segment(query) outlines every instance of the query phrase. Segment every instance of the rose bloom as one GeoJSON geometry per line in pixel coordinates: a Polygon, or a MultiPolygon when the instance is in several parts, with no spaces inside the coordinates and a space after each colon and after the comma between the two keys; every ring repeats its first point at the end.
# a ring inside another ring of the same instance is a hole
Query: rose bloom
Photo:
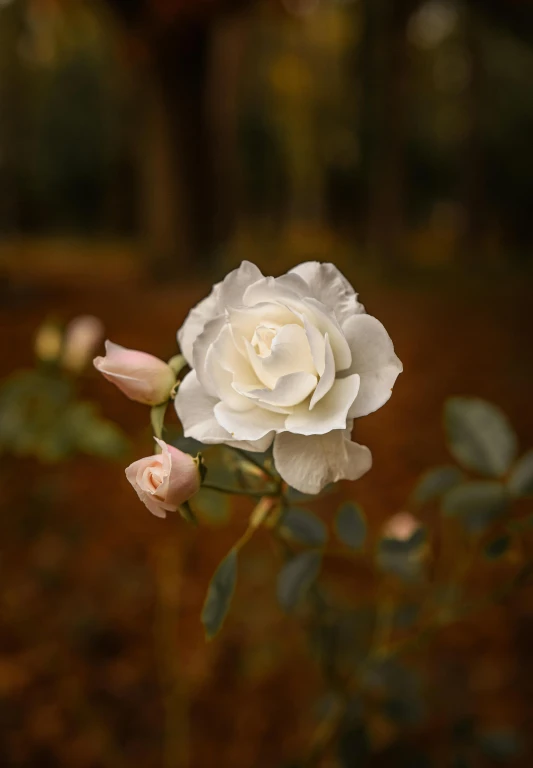
{"type": "Polygon", "coordinates": [[[118,387],[126,396],[135,401],[152,406],[160,404],[168,400],[176,380],[175,374],[167,363],[156,357],[141,351],[127,349],[108,340],[105,342],[106,356],[94,358],[93,365],[107,379],[118,387]]]}
{"type": "Polygon", "coordinates": [[[327,484],[344,478],[355,480],[371,468],[370,450],[350,440],[354,419],[377,410],[389,399],[394,382],[403,368],[387,332],[378,320],[366,314],[350,284],[334,265],[307,261],[279,278],[264,277],[256,266],[246,261],[223,280],[189,314],[177,335],[182,353],[192,369],[179,388],[175,403],[185,434],[205,444],[224,443],[260,453],[273,445],[274,464],[284,481],[304,493],[316,494],[327,484]]]}
{"type": "Polygon", "coordinates": [[[199,490],[201,482],[200,474],[197,460],[161,440],[155,438],[163,453],[140,459],[133,463],[125,470],[126,476],[141,500],[153,515],[164,518],[167,512],[175,512],[185,502],[199,490]]]}

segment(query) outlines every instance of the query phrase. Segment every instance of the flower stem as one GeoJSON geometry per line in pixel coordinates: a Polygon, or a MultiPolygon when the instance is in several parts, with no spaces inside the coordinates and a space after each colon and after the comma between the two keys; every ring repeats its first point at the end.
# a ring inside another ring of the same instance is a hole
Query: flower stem
{"type": "Polygon", "coordinates": [[[241,449],[228,445],[229,448],[239,454],[242,458],[255,466],[261,470],[262,472],[273,480],[277,480],[277,479],[272,472],[265,468],[263,464],[252,456],[241,449]]]}
{"type": "Polygon", "coordinates": [[[238,495],[247,496],[253,498],[262,498],[265,496],[273,497],[278,496],[278,490],[276,489],[257,491],[253,491],[248,489],[234,488],[229,488],[206,483],[201,486],[202,489],[210,490],[231,495],[238,495]]]}

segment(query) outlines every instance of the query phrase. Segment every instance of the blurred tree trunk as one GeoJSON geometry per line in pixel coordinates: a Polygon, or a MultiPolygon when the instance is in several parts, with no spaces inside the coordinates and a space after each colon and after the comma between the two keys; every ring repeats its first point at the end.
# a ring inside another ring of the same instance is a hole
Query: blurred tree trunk
{"type": "Polygon", "coordinates": [[[210,263],[217,252],[229,242],[236,225],[238,173],[237,139],[238,100],[242,59],[247,39],[249,13],[247,0],[228,0],[196,7],[193,3],[176,9],[169,19],[160,19],[149,4],[130,7],[117,0],[109,0],[121,17],[144,42],[148,63],[139,100],[141,104],[140,174],[141,178],[141,223],[152,271],[163,278],[210,263]]]}
{"type": "Polygon", "coordinates": [[[160,198],[168,194],[169,200],[148,207],[147,212],[152,223],[147,229],[155,235],[156,255],[162,256],[168,272],[175,272],[179,265],[196,265],[209,263],[219,249],[227,245],[235,229],[237,214],[237,189],[238,171],[237,140],[238,98],[242,56],[247,35],[248,13],[240,11],[220,18],[210,24],[200,22],[187,24],[177,23],[153,50],[157,80],[155,86],[161,95],[160,105],[155,112],[156,130],[161,138],[159,146],[152,147],[154,168],[162,188],[155,195],[160,198]]]}
{"type": "Polygon", "coordinates": [[[20,177],[23,171],[23,137],[24,81],[19,46],[24,30],[24,22],[25,6],[20,3],[2,10],[2,24],[0,28],[0,232],[4,234],[20,230],[22,224],[24,203],[21,192],[20,177]]]}
{"type": "Polygon", "coordinates": [[[250,25],[250,12],[246,5],[239,10],[222,16],[211,26],[208,71],[205,98],[205,116],[213,166],[214,218],[213,224],[215,245],[225,245],[230,242],[238,224],[239,196],[242,178],[238,143],[239,111],[242,75],[250,25]]]}
{"type": "Polygon", "coordinates": [[[465,219],[459,257],[464,264],[476,265],[482,260],[484,237],[486,233],[486,205],[482,114],[483,108],[484,68],[482,50],[482,20],[476,7],[471,5],[466,14],[465,39],[470,68],[469,84],[466,95],[466,126],[464,146],[463,169],[463,201],[465,213],[465,219]]]}
{"type": "Polygon", "coordinates": [[[406,117],[409,108],[407,91],[408,57],[406,32],[409,19],[420,0],[364,0],[363,21],[364,26],[363,59],[363,99],[361,131],[363,155],[366,168],[367,197],[368,203],[366,244],[369,254],[383,265],[394,265],[404,257],[406,117]]]}
{"type": "Polygon", "coordinates": [[[200,24],[174,25],[151,43],[149,76],[143,88],[141,99],[144,109],[145,130],[141,143],[141,217],[146,244],[153,271],[163,277],[176,273],[210,257],[213,244],[212,222],[213,216],[211,166],[205,126],[203,103],[205,91],[208,43],[207,27],[200,24]]]}
{"type": "Polygon", "coordinates": [[[189,247],[189,236],[183,214],[181,201],[184,196],[184,192],[173,169],[176,161],[168,114],[162,87],[157,78],[146,78],[142,132],[142,139],[136,149],[139,155],[140,183],[140,228],[154,272],[165,271],[175,260],[186,264],[189,247]]]}

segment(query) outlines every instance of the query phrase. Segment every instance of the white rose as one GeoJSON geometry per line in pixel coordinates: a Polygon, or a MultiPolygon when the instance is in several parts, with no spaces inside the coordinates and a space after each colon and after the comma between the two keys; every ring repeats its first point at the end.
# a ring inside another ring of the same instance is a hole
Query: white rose
{"type": "Polygon", "coordinates": [[[205,444],[224,443],[259,452],[267,450],[274,440],[273,454],[277,471],[288,484],[305,493],[316,494],[327,484],[344,478],[355,480],[371,468],[370,449],[351,441],[352,419],[372,413],[388,400],[402,365],[383,325],[365,312],[349,282],[333,264],[304,263],[279,278],[264,277],[256,266],[246,261],[212,289],[211,293],[190,312],[178,334],[181,351],[192,369],[181,384],[175,403],[185,434],[205,444]]]}

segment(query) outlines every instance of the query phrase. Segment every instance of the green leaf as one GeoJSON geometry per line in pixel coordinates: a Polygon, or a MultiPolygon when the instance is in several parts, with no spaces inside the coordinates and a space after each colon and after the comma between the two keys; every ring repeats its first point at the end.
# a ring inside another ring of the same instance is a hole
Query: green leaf
{"type": "Polygon", "coordinates": [[[292,610],[304,597],[319,573],[321,562],[321,553],[315,550],[300,553],[289,560],[283,567],[278,576],[277,589],[278,600],[283,608],[288,611],[292,610]]]}
{"type": "Polygon", "coordinates": [[[481,532],[487,528],[491,523],[506,512],[509,504],[509,497],[505,486],[495,481],[477,481],[462,484],[452,489],[444,496],[442,509],[445,516],[455,516],[460,517],[467,528],[472,533],[481,532]]]}
{"type": "Polygon", "coordinates": [[[412,495],[412,500],[417,504],[421,505],[437,499],[453,487],[460,483],[464,478],[463,472],[453,465],[446,465],[432,469],[422,475],[414,489],[412,495]]]}
{"type": "Polygon", "coordinates": [[[500,557],[505,554],[509,547],[511,540],[509,536],[504,535],[498,538],[486,545],[485,550],[485,555],[490,559],[496,559],[500,557]]]}
{"type": "Polygon", "coordinates": [[[478,398],[457,397],[449,400],[445,406],[445,424],[449,449],[460,464],[467,468],[488,476],[500,477],[508,471],[516,455],[517,449],[517,438],[505,414],[497,406],[478,398]]]}
{"type": "Polygon", "coordinates": [[[166,402],[152,407],[150,414],[151,424],[154,436],[160,439],[162,438],[165,416],[168,404],[168,401],[166,402]]]}
{"type": "Polygon", "coordinates": [[[365,542],[367,531],[367,526],[362,509],[357,505],[352,502],[345,502],[339,508],[335,520],[335,531],[340,541],[349,547],[353,549],[359,550],[363,548],[365,542]]]}
{"type": "Polygon", "coordinates": [[[307,510],[299,508],[288,508],[284,514],[281,523],[280,532],[301,543],[311,546],[323,546],[327,540],[327,530],[325,524],[315,515],[311,512],[307,510]]]}
{"type": "Polygon", "coordinates": [[[219,565],[214,574],[209,585],[201,616],[207,638],[212,639],[221,628],[227,615],[234,593],[237,576],[237,551],[233,548],[219,565]]]}
{"type": "Polygon", "coordinates": [[[514,496],[519,497],[529,496],[533,495],[533,450],[531,450],[518,460],[511,473],[508,483],[509,492],[514,496]]]}

